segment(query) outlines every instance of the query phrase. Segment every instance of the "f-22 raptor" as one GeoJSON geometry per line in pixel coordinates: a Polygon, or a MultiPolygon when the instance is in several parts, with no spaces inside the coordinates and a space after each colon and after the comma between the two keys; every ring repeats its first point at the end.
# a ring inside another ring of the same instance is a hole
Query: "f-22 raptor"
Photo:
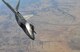
{"type": "MultiPolygon", "coordinates": [[[[26,21],[28,20],[25,20],[25,19],[18,10],[19,9],[20,1],[21,0],[19,0],[17,5],[15,10],[10,4],[9,4],[4,0],[2,0],[7,6],[10,10],[11,8],[11,11],[15,14],[15,18],[18,24],[23,30],[28,37],[33,40],[35,39],[35,35],[33,35],[37,33],[34,31],[34,26],[31,24],[26,21]]],[[[32,15],[31,16],[27,16],[27,18],[31,17],[32,15]]]]}

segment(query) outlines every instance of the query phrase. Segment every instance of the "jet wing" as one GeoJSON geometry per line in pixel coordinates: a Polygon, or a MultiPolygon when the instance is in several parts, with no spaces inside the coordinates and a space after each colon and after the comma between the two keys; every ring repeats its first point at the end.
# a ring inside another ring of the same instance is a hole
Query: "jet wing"
{"type": "Polygon", "coordinates": [[[34,15],[24,15],[23,18],[24,16],[25,20],[27,20],[33,16],[34,15]]]}

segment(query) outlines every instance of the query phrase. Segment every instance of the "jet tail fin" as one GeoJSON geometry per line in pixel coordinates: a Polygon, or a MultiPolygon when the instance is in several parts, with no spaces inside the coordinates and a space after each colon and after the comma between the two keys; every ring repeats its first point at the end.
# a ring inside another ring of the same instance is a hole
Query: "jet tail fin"
{"type": "Polygon", "coordinates": [[[17,6],[16,7],[16,11],[18,11],[20,3],[20,0],[19,0],[17,6]]]}
{"type": "Polygon", "coordinates": [[[16,12],[10,4],[8,4],[5,0],[1,0],[8,6],[6,7],[10,8],[13,13],[17,13],[16,12]]]}

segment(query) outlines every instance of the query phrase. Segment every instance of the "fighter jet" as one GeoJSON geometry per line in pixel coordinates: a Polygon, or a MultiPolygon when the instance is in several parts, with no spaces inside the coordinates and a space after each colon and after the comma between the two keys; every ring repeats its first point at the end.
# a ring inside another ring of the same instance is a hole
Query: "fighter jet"
{"type": "MultiPolygon", "coordinates": [[[[26,19],[22,16],[20,12],[18,11],[20,3],[20,0],[19,0],[17,5],[16,8],[15,10],[10,4],[9,4],[4,0],[2,0],[6,5],[10,10],[11,8],[11,11],[15,14],[15,18],[18,24],[23,30],[28,37],[33,40],[35,39],[35,35],[33,35],[37,33],[34,31],[34,26],[32,24],[28,23],[26,19]]],[[[34,15],[28,15],[26,16],[27,18],[28,19],[34,15]]]]}

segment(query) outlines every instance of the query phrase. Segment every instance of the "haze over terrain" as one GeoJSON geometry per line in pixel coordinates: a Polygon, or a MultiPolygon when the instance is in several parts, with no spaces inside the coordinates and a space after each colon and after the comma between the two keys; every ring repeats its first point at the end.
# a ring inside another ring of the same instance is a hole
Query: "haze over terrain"
{"type": "MultiPolygon", "coordinates": [[[[80,0],[21,0],[21,1],[19,9],[20,13],[24,16],[29,14],[33,14],[34,16],[29,19],[28,22],[34,25],[35,27],[35,32],[36,30],[37,34],[35,34],[36,39],[34,41],[30,39],[29,38],[18,25],[15,19],[15,17],[13,13],[2,1],[3,0],[0,0],[0,52],[80,52],[80,0]]],[[[19,0],[5,0],[6,2],[10,3],[10,5],[14,7],[15,10],[16,5],[18,1],[19,0]]]]}

